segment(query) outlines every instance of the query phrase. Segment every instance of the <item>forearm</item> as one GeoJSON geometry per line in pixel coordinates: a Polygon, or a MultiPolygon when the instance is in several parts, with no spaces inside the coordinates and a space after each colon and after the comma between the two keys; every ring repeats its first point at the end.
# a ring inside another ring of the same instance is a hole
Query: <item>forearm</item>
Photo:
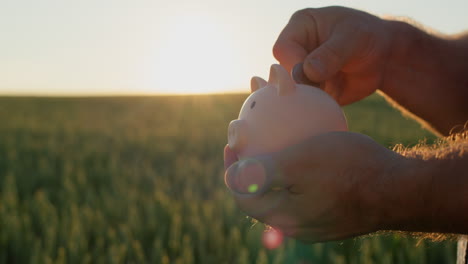
{"type": "Polygon", "coordinates": [[[452,159],[443,159],[431,161],[427,161],[427,166],[426,170],[430,169],[431,178],[433,178],[431,189],[429,195],[431,204],[432,204],[427,224],[430,232],[457,233],[468,234],[468,170],[467,166],[468,162],[468,156],[465,150],[465,156],[452,159]],[[429,163],[432,163],[432,169],[429,163]]]}
{"type": "Polygon", "coordinates": [[[452,128],[459,125],[463,126],[468,120],[468,36],[442,37],[431,35],[415,27],[403,22],[393,21],[388,21],[388,25],[392,33],[392,46],[385,72],[385,78],[380,89],[388,98],[442,134],[447,135],[452,128]]]}
{"type": "Polygon", "coordinates": [[[467,138],[435,148],[427,147],[410,149],[401,152],[406,157],[400,167],[393,171],[390,191],[385,193],[386,201],[388,205],[385,212],[388,216],[384,229],[388,229],[415,232],[426,232],[449,233],[468,234],[468,142],[467,138]]]}

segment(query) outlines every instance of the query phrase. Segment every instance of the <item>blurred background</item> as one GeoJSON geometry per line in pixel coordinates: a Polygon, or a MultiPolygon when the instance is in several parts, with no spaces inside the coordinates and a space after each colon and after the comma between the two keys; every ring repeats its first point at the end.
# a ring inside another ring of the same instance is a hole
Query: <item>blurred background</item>
{"type": "MultiPolygon", "coordinates": [[[[53,1],[0,0],[0,263],[373,263],[454,263],[456,253],[454,241],[432,242],[401,234],[378,234],[341,241],[308,245],[286,239],[275,249],[269,250],[262,244],[263,224],[253,222],[237,209],[224,183],[222,150],[226,142],[228,122],[237,118],[241,104],[248,95],[250,78],[254,75],[267,77],[270,64],[275,63],[271,50],[276,37],[294,12],[305,7],[318,7],[333,4],[362,9],[378,15],[408,16],[429,27],[447,34],[456,33],[466,29],[468,4],[466,0],[430,1],[279,1],[140,1],[103,0],[53,1]]],[[[411,146],[425,140],[431,143],[436,137],[390,107],[381,96],[374,95],[358,103],[344,107],[350,130],[366,134],[390,149],[396,144],[411,146]]]]}
{"type": "Polygon", "coordinates": [[[254,75],[267,77],[270,64],[275,62],[271,50],[277,36],[295,11],[308,7],[318,7],[330,5],[342,5],[367,11],[377,15],[408,16],[428,27],[447,34],[456,33],[466,29],[468,2],[464,0],[373,1],[369,0],[313,1],[297,0],[293,1],[265,0],[252,1],[178,0],[171,1],[151,0],[99,0],[67,1],[45,0],[40,1],[24,0],[1,0],[0,5],[0,94],[45,95],[163,94],[247,92],[250,77],[254,75]]]}

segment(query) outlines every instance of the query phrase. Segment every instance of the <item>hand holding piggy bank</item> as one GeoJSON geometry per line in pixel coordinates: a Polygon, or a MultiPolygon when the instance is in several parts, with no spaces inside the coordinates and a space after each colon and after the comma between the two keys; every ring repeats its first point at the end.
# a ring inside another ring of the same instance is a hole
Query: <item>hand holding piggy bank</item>
{"type": "Polygon", "coordinates": [[[228,144],[231,149],[236,152],[239,159],[252,156],[276,152],[288,147],[299,143],[312,136],[331,131],[347,131],[347,125],[345,117],[339,105],[325,92],[315,87],[295,83],[287,72],[282,66],[275,64],[271,66],[268,82],[258,77],[253,77],[251,81],[251,88],[252,94],[247,98],[242,107],[238,119],[230,122],[228,130],[228,144]]]}

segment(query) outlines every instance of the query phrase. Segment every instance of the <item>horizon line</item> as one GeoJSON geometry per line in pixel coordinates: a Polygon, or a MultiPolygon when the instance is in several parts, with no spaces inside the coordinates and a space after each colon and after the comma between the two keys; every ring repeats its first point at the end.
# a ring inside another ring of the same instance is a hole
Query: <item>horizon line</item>
{"type": "Polygon", "coordinates": [[[0,97],[4,98],[7,97],[21,97],[28,98],[26,97],[45,98],[92,98],[115,97],[154,97],[177,96],[195,96],[230,95],[238,95],[249,94],[251,91],[227,91],[225,92],[219,92],[197,93],[79,93],[75,94],[69,93],[55,93],[51,94],[45,93],[20,93],[16,94],[12,93],[0,93],[0,97]]]}

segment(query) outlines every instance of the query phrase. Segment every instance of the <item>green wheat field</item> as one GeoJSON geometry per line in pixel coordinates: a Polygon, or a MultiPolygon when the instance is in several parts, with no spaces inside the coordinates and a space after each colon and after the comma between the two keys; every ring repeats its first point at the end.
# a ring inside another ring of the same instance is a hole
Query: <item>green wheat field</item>
{"type": "MultiPolygon", "coordinates": [[[[238,209],[224,184],[222,150],[226,142],[228,122],[236,118],[241,105],[247,94],[225,95],[138,97],[62,98],[0,97],[0,263],[258,263],[455,263],[456,242],[431,242],[403,235],[381,234],[334,242],[306,245],[293,240],[287,240],[276,250],[267,250],[261,244],[262,224],[255,224],[238,209]]],[[[350,130],[367,134],[388,148],[399,142],[410,147],[426,137],[431,142],[435,137],[388,106],[381,97],[375,95],[359,103],[345,107],[350,130]]]]}

